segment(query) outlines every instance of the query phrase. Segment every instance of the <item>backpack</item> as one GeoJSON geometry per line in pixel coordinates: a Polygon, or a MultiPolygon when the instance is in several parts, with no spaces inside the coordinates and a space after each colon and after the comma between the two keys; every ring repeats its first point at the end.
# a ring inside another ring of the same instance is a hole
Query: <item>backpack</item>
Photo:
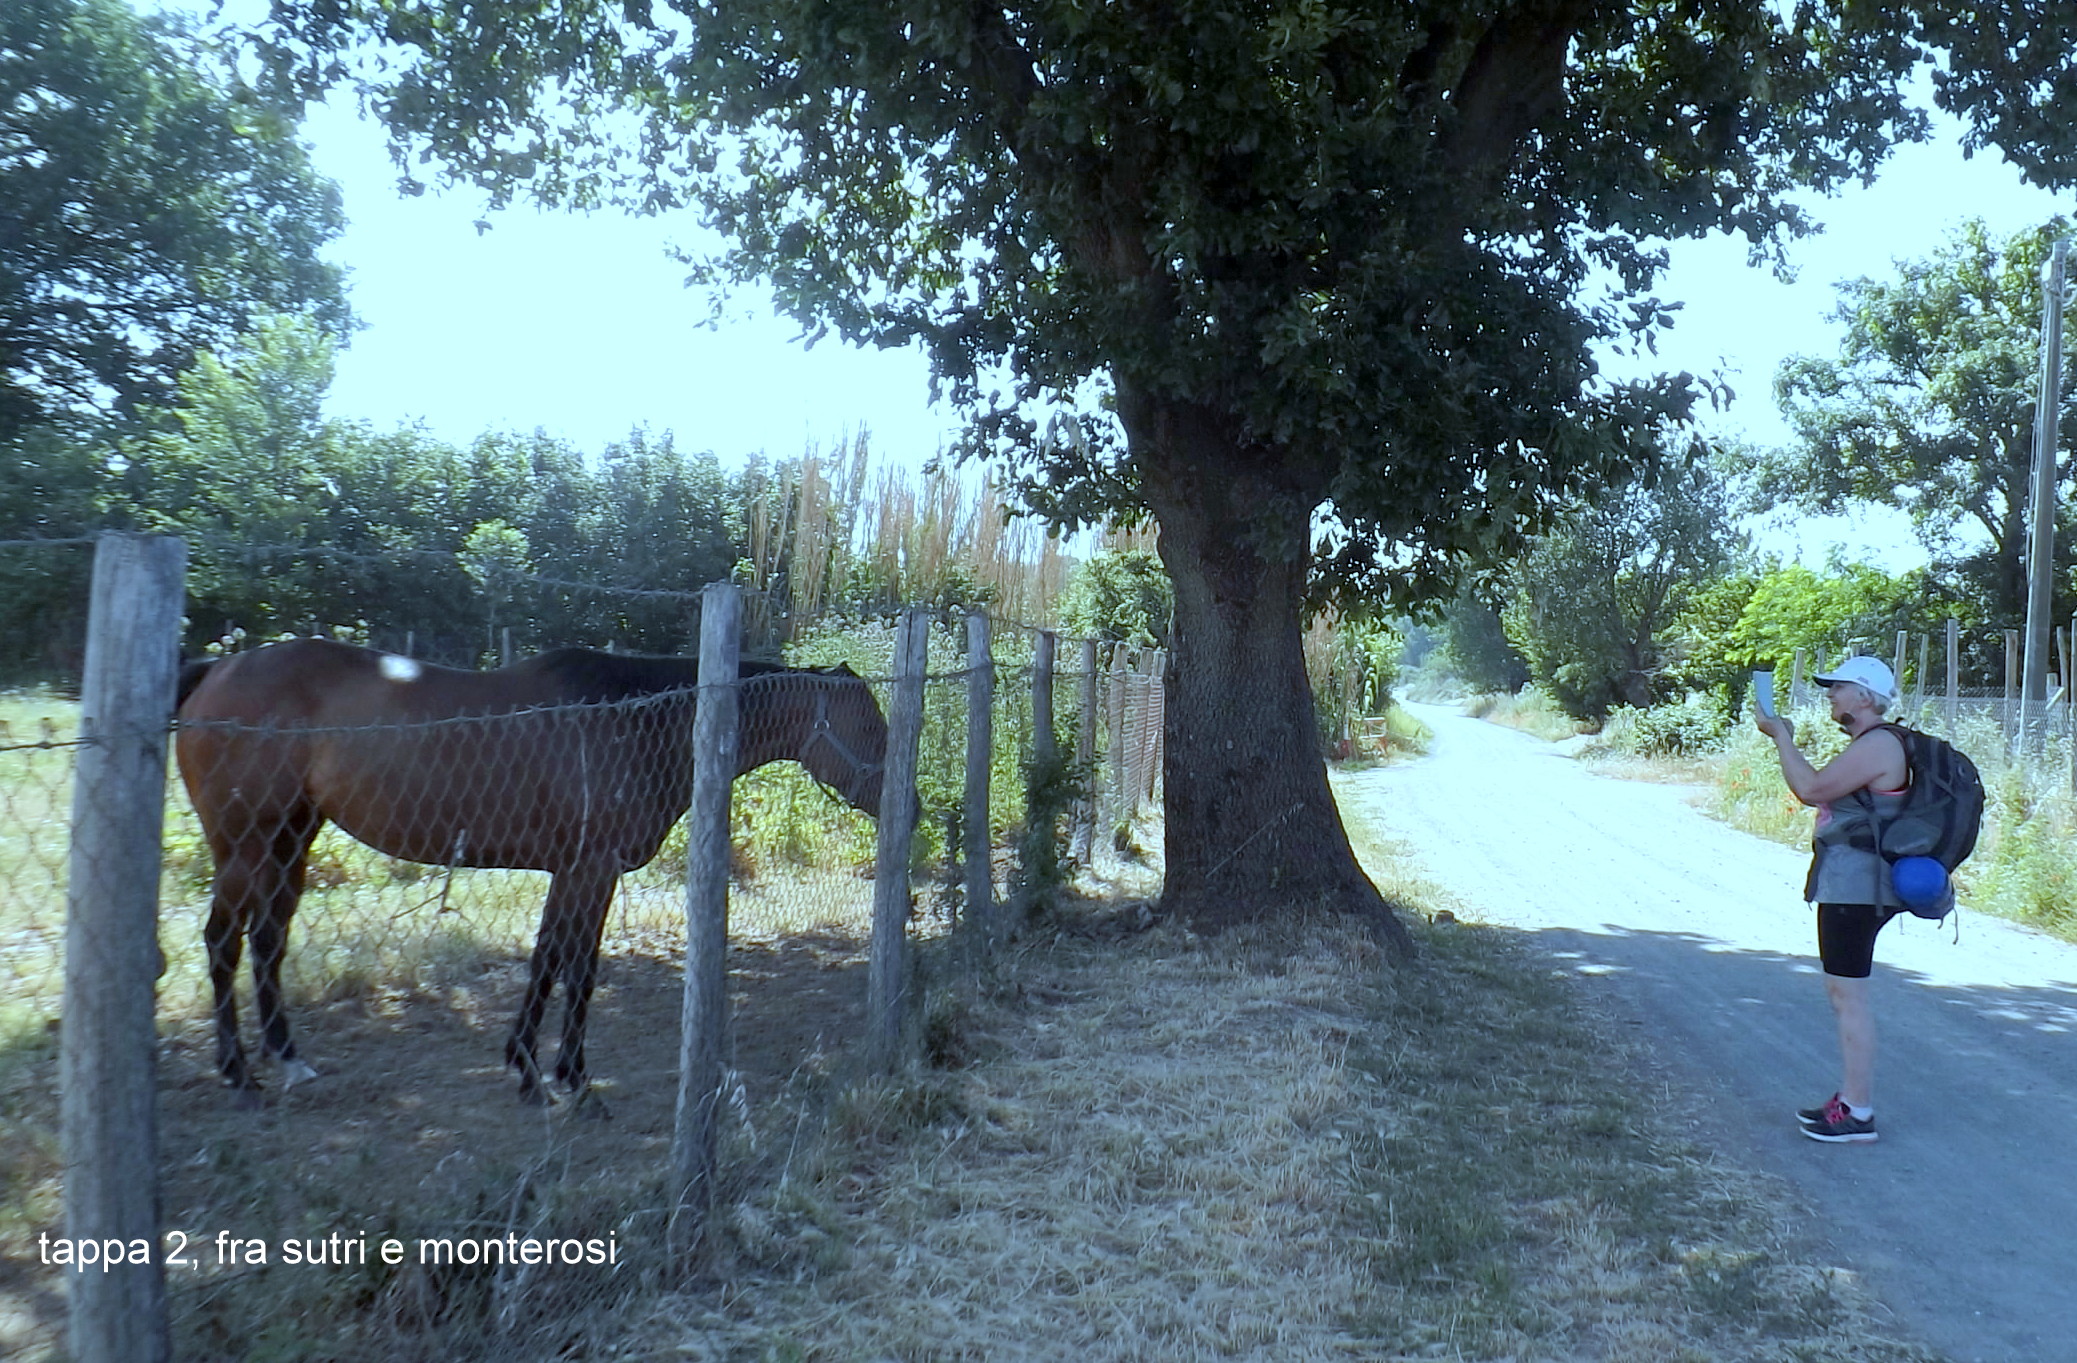
{"type": "MultiPolygon", "coordinates": [[[[1986,793],[1974,762],[1946,741],[1899,724],[1889,723],[1882,725],[1896,735],[1905,749],[1910,781],[1900,810],[1879,829],[1877,851],[1891,864],[1904,857],[1931,857],[1951,873],[1974,851],[1979,835],[1986,793]]],[[[1920,916],[1944,916],[1944,907],[1939,913],[1920,916]]]]}

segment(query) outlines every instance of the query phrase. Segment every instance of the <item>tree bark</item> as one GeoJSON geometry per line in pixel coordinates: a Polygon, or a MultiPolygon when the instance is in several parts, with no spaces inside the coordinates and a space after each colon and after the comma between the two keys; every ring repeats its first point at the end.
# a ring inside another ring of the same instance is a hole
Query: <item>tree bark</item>
{"type": "Polygon", "coordinates": [[[1206,930],[1322,909],[1364,916],[1402,959],[1413,952],[1412,937],[1358,866],[1327,782],[1301,646],[1312,509],[1322,500],[1290,472],[1291,462],[1244,449],[1226,420],[1201,408],[1147,397],[1120,383],[1120,409],[1146,496],[1161,528],[1159,550],[1177,590],[1172,660],[1166,683],[1164,766],[1166,862],[1163,908],[1206,930]]]}

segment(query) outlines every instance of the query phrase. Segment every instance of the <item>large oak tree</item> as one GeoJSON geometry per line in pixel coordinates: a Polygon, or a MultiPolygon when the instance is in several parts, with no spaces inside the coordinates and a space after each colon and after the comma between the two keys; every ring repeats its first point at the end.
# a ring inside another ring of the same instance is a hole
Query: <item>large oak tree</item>
{"type": "Polygon", "coordinates": [[[1607,382],[1594,348],[1645,345],[1668,312],[1652,295],[1654,239],[1728,228],[1766,253],[1802,224],[1786,194],[1868,172],[1891,142],[1921,132],[1904,79],[1930,50],[1951,52],[1940,96],[2050,183],[2067,178],[2067,132],[2049,111],[2070,84],[2067,6],[1983,11],[1828,0],[1344,4],[1326,0],[570,0],[276,0],[267,49],[289,95],[357,78],[403,143],[503,194],[664,210],[696,204],[729,241],[716,275],[764,282],[809,329],[868,344],[927,346],[942,390],[972,413],[975,445],[1021,465],[1033,507],[1067,524],[1124,504],[1152,513],[1177,596],[1167,741],[1167,906],[1209,923],[1315,904],[1378,909],[1338,822],[1318,753],[1299,641],[1309,592],[1405,601],[1438,592],[1465,559],[1505,556],[1558,507],[1646,462],[1697,398],[1691,381],[1607,382]],[[1108,406],[1085,440],[1039,441],[1036,422],[1096,392],[1108,406]]]}

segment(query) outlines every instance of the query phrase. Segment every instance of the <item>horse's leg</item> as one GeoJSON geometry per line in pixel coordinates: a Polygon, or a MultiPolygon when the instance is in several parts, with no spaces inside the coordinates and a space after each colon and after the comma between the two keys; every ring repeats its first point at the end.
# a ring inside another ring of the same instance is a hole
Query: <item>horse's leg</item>
{"type": "Polygon", "coordinates": [[[212,888],[211,909],[204,933],[212,991],[218,1068],[226,1084],[238,1092],[242,1103],[257,1102],[257,1090],[239,1035],[235,982],[254,891],[252,881],[255,869],[264,856],[265,842],[232,843],[228,838],[211,838],[217,869],[212,888]],[[258,848],[257,856],[247,848],[258,848]]]}
{"type": "Polygon", "coordinates": [[[572,872],[573,890],[565,921],[569,934],[562,964],[565,995],[564,1027],[554,1074],[580,1102],[580,1108],[593,1115],[606,1115],[603,1106],[589,1096],[585,1041],[589,1007],[597,976],[603,928],[618,877],[613,870],[572,872]]]}
{"type": "Polygon", "coordinates": [[[248,927],[252,946],[256,1008],[265,1051],[281,1064],[284,1089],[317,1077],[317,1071],[297,1057],[290,1033],[280,975],[289,928],[305,885],[307,855],[323,819],[306,812],[284,827],[273,843],[268,865],[273,873],[265,883],[268,894],[257,903],[258,912],[248,927]]]}
{"type": "Polygon", "coordinates": [[[553,1102],[543,1082],[537,1056],[537,1033],[555,984],[563,975],[569,933],[566,927],[575,876],[569,872],[555,872],[552,876],[549,890],[544,902],[530,959],[528,982],[506,1044],[506,1062],[520,1072],[520,1095],[523,1101],[538,1104],[553,1102]]]}

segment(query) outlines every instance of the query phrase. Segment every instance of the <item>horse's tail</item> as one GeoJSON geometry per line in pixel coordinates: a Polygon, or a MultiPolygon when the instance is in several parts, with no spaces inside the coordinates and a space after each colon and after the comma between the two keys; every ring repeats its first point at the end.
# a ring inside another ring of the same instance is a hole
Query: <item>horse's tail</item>
{"type": "Polygon", "coordinates": [[[175,707],[176,711],[183,706],[210,670],[221,659],[209,657],[184,661],[179,671],[175,707]]]}

